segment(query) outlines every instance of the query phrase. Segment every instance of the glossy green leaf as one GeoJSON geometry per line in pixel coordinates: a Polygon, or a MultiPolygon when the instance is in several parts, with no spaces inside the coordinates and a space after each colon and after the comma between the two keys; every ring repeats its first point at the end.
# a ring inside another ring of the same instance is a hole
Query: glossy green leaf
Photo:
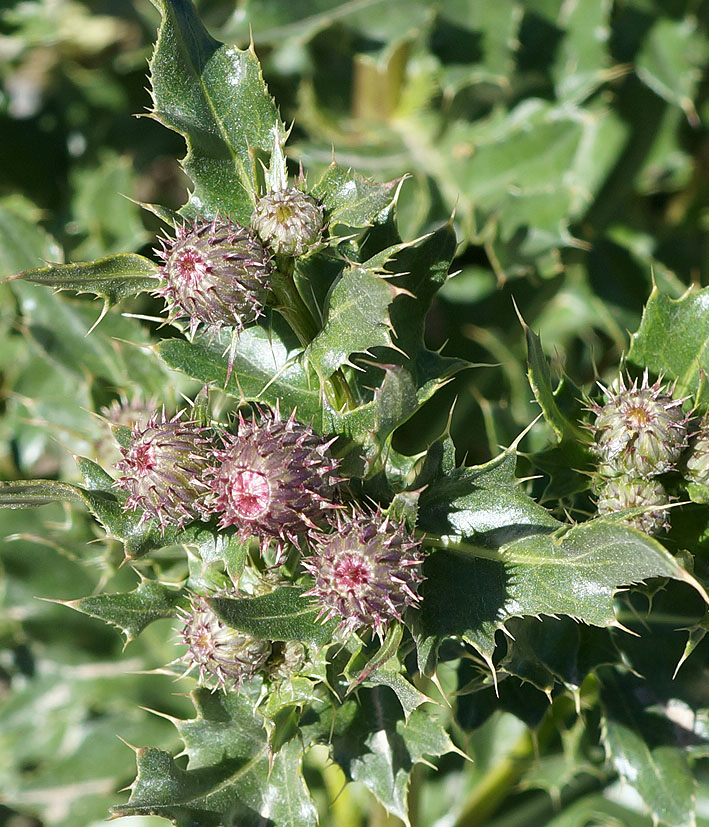
{"type": "Polygon", "coordinates": [[[321,645],[325,644],[332,640],[335,622],[322,623],[317,620],[319,609],[309,598],[302,597],[305,589],[294,587],[282,587],[266,595],[233,599],[216,597],[209,601],[216,614],[228,625],[238,630],[259,638],[273,640],[293,640],[306,641],[321,645]]]}
{"type": "Polygon", "coordinates": [[[312,190],[312,194],[321,201],[327,212],[328,219],[331,226],[342,225],[346,227],[359,228],[371,225],[375,220],[394,200],[400,181],[396,180],[383,184],[379,184],[364,177],[351,169],[346,169],[333,162],[312,190]]]}
{"type": "Polygon", "coordinates": [[[181,770],[168,753],[153,749],[138,750],[138,776],[133,786],[128,804],[114,809],[120,815],[161,815],[184,827],[196,823],[203,825],[260,825],[266,819],[275,824],[290,827],[308,827],[317,823],[317,815],[302,775],[302,747],[295,739],[284,744],[269,767],[267,737],[261,716],[255,712],[253,702],[247,693],[211,693],[201,689],[192,695],[197,714],[193,720],[175,721],[189,757],[188,770],[181,770]]]}
{"type": "Polygon", "coordinates": [[[256,196],[256,169],[254,155],[260,151],[267,158],[273,145],[275,129],[286,134],[275,105],[264,84],[259,63],[254,52],[219,43],[208,33],[199,19],[190,0],[155,0],[162,15],[162,22],[150,67],[155,117],[162,123],[185,137],[188,150],[182,164],[195,185],[187,208],[190,214],[211,217],[225,214],[244,224],[248,224],[256,196]]]}
{"type": "MultiPolygon", "coordinates": [[[[456,634],[475,646],[484,657],[491,658],[495,643],[495,633],[510,617],[528,615],[567,615],[590,625],[605,627],[618,625],[612,599],[620,588],[654,577],[668,577],[689,583],[707,600],[705,590],[657,541],[642,533],[618,523],[596,519],[555,534],[540,533],[540,527],[526,526],[533,533],[496,546],[482,538],[479,545],[453,541],[450,545],[457,550],[436,551],[427,559],[424,569],[427,580],[422,587],[424,603],[415,618],[421,668],[432,669],[431,655],[437,640],[456,634]]],[[[505,508],[500,508],[499,517],[504,537],[511,529],[523,533],[526,525],[509,526],[505,508]]],[[[492,507],[484,519],[494,521],[495,511],[492,507]]],[[[471,514],[473,525],[480,518],[471,514]]]]}
{"type": "Polygon", "coordinates": [[[73,263],[61,265],[54,265],[20,273],[17,277],[33,283],[55,288],[71,290],[81,293],[91,293],[103,298],[106,308],[114,305],[123,299],[152,289],[158,286],[157,267],[151,260],[138,255],[125,253],[86,263],[73,263]]]}
{"type": "Polygon", "coordinates": [[[672,827],[692,827],[695,823],[695,782],[688,763],[686,752],[677,739],[676,726],[658,710],[647,710],[642,701],[642,683],[627,674],[616,669],[605,669],[603,673],[601,699],[604,713],[602,737],[608,760],[624,780],[639,793],[655,820],[672,827]]]}
{"type": "Polygon", "coordinates": [[[70,601],[64,601],[64,605],[113,625],[122,631],[128,642],[134,639],[151,623],[160,619],[175,617],[177,607],[181,595],[180,591],[168,588],[155,581],[145,579],[133,592],[94,595],[70,601]]]}
{"type": "Polygon", "coordinates": [[[660,292],[655,287],[646,305],[640,327],[634,335],[628,359],[640,367],[646,367],[670,380],[677,380],[677,395],[692,394],[701,394],[696,400],[700,408],[705,409],[709,403],[709,391],[705,382],[700,382],[701,376],[709,373],[709,288],[697,291],[693,290],[676,300],[660,292]]]}
{"type": "Polygon", "coordinates": [[[389,313],[389,307],[400,291],[377,273],[353,266],[346,269],[333,287],[326,310],[325,322],[323,328],[306,349],[306,357],[318,372],[327,377],[349,361],[352,355],[366,352],[375,347],[392,345],[392,324],[389,313]]]}
{"type": "Polygon", "coordinates": [[[249,328],[242,333],[236,347],[232,374],[227,384],[228,361],[224,351],[230,347],[230,334],[226,333],[210,342],[208,337],[197,337],[193,343],[182,339],[167,339],[157,344],[157,353],[167,365],[205,383],[210,383],[242,401],[260,401],[274,406],[278,400],[284,414],[297,408],[299,420],[308,421],[313,420],[317,429],[320,409],[320,386],[318,381],[304,365],[299,348],[283,324],[274,320],[274,326],[269,330],[257,326],[249,328]]]}
{"type": "Polygon", "coordinates": [[[456,750],[453,743],[439,723],[423,708],[414,710],[406,721],[398,701],[389,689],[379,687],[360,694],[360,706],[357,717],[344,734],[333,741],[334,757],[349,778],[360,781],[365,784],[389,812],[409,824],[407,794],[413,767],[424,758],[437,757],[456,750]]]}

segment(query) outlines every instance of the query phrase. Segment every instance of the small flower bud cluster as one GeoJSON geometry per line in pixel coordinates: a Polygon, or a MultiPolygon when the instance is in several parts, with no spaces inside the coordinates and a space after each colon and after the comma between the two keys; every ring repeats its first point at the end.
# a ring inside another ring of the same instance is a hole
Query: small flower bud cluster
{"type": "Polygon", "coordinates": [[[595,437],[594,450],[598,459],[598,473],[594,483],[599,515],[612,514],[625,510],[642,508],[647,509],[638,515],[628,517],[625,522],[647,533],[655,534],[668,527],[665,508],[670,500],[658,476],[676,469],[678,461],[687,445],[687,419],[682,409],[683,400],[673,398],[672,393],[658,381],[650,385],[646,371],[641,382],[627,383],[621,375],[615,389],[603,389],[607,399],[603,406],[593,403],[589,407],[596,417],[592,427],[595,437]]]}
{"type": "Polygon", "coordinates": [[[177,229],[175,238],[161,238],[161,248],[154,251],[164,262],[159,271],[162,282],[154,294],[165,299],[169,321],[185,319],[191,336],[201,327],[214,336],[223,327],[230,327],[236,336],[261,317],[268,302],[272,255],[299,257],[315,249],[320,241],[325,222],[323,209],[313,197],[297,188],[293,187],[268,193],[258,200],[251,218],[251,227],[245,227],[226,218],[204,219],[200,218],[177,229]]]}

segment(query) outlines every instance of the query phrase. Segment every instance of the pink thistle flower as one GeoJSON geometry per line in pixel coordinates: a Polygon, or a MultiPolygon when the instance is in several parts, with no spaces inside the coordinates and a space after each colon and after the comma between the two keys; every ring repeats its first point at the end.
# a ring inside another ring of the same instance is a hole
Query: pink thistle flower
{"type": "Polygon", "coordinates": [[[144,512],[141,522],[151,517],[158,519],[162,532],[169,525],[182,526],[191,521],[208,518],[204,500],[207,489],[201,478],[209,463],[209,453],[212,443],[208,437],[209,429],[181,419],[180,413],[168,421],[163,411],[161,418],[155,413],[145,426],[133,425],[129,447],[119,447],[123,457],[115,466],[123,473],[115,482],[116,486],[129,492],[125,505],[129,510],[140,510],[144,512]]]}
{"type": "Polygon", "coordinates": [[[339,463],[330,456],[328,449],[334,440],[323,439],[310,428],[295,420],[295,412],[284,422],[276,409],[275,414],[258,412],[249,422],[239,415],[238,435],[223,434],[223,448],[212,451],[213,463],[205,478],[211,491],[207,503],[212,512],[220,515],[220,528],[236,526],[242,538],[258,537],[263,552],[272,542],[276,544],[277,558],[281,557],[287,543],[297,544],[302,535],[316,528],[326,510],[337,507],[332,501],[338,480],[333,474],[339,463]]]}
{"type": "Polygon", "coordinates": [[[419,583],[424,579],[421,573],[423,558],[420,546],[404,525],[378,513],[372,514],[354,512],[350,517],[339,514],[333,522],[333,533],[318,535],[312,555],[303,561],[304,568],[315,578],[315,586],[303,595],[317,598],[321,606],[319,617],[325,621],[339,616],[341,629],[349,634],[363,627],[372,627],[381,639],[391,619],[402,620],[402,614],[407,607],[415,607],[421,600],[418,590],[419,583]]]}

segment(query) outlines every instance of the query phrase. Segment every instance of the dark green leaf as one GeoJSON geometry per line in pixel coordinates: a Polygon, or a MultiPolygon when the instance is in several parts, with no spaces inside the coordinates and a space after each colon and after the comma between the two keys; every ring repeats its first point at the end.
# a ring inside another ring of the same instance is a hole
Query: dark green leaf
{"type": "Polygon", "coordinates": [[[276,130],[283,136],[286,132],[280,121],[276,107],[264,84],[259,63],[254,52],[219,43],[210,36],[200,21],[190,0],[156,0],[163,16],[156,46],[150,65],[155,117],[162,123],[185,137],[188,150],[182,164],[196,186],[190,197],[189,212],[194,215],[212,217],[220,213],[226,214],[247,226],[255,203],[256,173],[254,154],[260,151],[265,158],[273,147],[276,130]]]}
{"type": "Polygon", "coordinates": [[[81,293],[91,293],[103,298],[106,308],[113,306],[123,299],[158,287],[157,266],[148,259],[138,255],[127,253],[111,256],[92,262],[53,265],[20,273],[17,277],[30,282],[55,288],[72,290],[81,293]]]}
{"type": "Polygon", "coordinates": [[[339,224],[348,227],[359,228],[369,226],[394,200],[400,181],[397,180],[383,184],[378,184],[367,179],[350,169],[346,169],[333,162],[313,189],[312,194],[320,200],[327,211],[330,225],[334,226],[339,224]]]}
{"type": "Polygon", "coordinates": [[[366,352],[375,347],[392,345],[392,325],[389,313],[389,307],[399,291],[381,276],[356,266],[346,269],[333,287],[326,310],[325,322],[322,330],[311,342],[306,351],[307,359],[319,373],[328,377],[347,362],[353,354],[366,352]]]}
{"type": "Polygon", "coordinates": [[[179,600],[182,592],[166,587],[155,581],[144,579],[135,590],[128,593],[106,594],[94,595],[62,603],[78,611],[104,621],[117,627],[125,634],[127,642],[133,640],[151,623],[160,619],[174,617],[179,600]]]}
{"type": "Polygon", "coordinates": [[[281,323],[276,322],[273,329],[267,330],[258,326],[249,328],[242,333],[235,350],[233,371],[228,383],[225,385],[228,366],[225,350],[229,347],[230,335],[226,333],[210,342],[208,337],[197,337],[193,343],[182,339],[170,339],[159,342],[157,353],[167,365],[205,383],[213,383],[227,393],[244,401],[260,401],[272,405],[279,401],[281,409],[286,414],[297,407],[299,420],[306,421],[314,420],[315,428],[319,427],[318,416],[320,409],[320,388],[318,380],[305,367],[299,353],[299,349],[281,323]]]}
{"type": "Polygon", "coordinates": [[[321,645],[331,641],[336,623],[332,621],[323,624],[317,621],[319,607],[313,604],[312,600],[303,597],[304,589],[293,587],[282,587],[268,594],[255,597],[233,599],[229,598],[211,598],[210,604],[218,616],[231,627],[259,638],[284,641],[291,640],[306,641],[321,645]]]}
{"type": "Polygon", "coordinates": [[[701,374],[709,374],[709,288],[697,291],[691,291],[681,298],[676,300],[660,292],[655,287],[646,305],[640,327],[634,335],[628,357],[635,364],[677,381],[677,395],[697,394],[697,403],[703,409],[709,405],[709,391],[706,382],[700,382],[701,374]]]}
{"type": "Polygon", "coordinates": [[[695,781],[689,767],[685,750],[677,741],[676,726],[659,712],[646,709],[641,700],[644,694],[643,683],[632,676],[615,669],[605,668],[602,675],[601,697],[604,714],[603,739],[608,759],[624,780],[639,793],[655,820],[672,827],[690,827],[695,824],[695,781]]]}

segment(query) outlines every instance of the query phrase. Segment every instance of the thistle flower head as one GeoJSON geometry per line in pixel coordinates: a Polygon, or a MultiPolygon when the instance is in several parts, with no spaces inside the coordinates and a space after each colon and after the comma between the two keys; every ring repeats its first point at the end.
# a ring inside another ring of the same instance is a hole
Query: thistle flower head
{"type": "Polygon", "coordinates": [[[259,199],[251,218],[251,225],[265,245],[278,255],[291,256],[301,256],[319,242],[324,224],[323,209],[314,198],[295,187],[271,192],[259,199]]]}
{"type": "Polygon", "coordinates": [[[304,645],[298,641],[292,640],[283,642],[277,641],[272,642],[272,653],[265,665],[265,672],[267,677],[272,680],[279,680],[286,679],[301,671],[306,662],[306,651],[304,645]]]}
{"type": "Polygon", "coordinates": [[[273,651],[269,641],[257,639],[229,628],[213,611],[204,597],[193,596],[189,611],[181,611],[180,615],[184,625],[180,632],[183,643],[189,648],[182,658],[192,667],[198,667],[201,682],[206,683],[214,682],[223,689],[249,681],[265,664],[273,651]]]}
{"type": "Polygon", "coordinates": [[[645,512],[624,518],[623,522],[648,534],[657,534],[669,527],[666,510],[659,508],[668,504],[669,498],[661,483],[653,479],[636,479],[620,476],[604,480],[597,488],[597,508],[599,515],[610,515],[626,510],[638,508],[649,508],[645,512]]]}
{"type": "Polygon", "coordinates": [[[200,427],[189,421],[181,421],[181,413],[169,420],[163,415],[154,414],[143,428],[139,423],[133,426],[129,447],[119,447],[123,458],[115,465],[122,473],[114,485],[130,492],[125,504],[128,509],[144,511],[143,520],[153,516],[158,520],[163,531],[167,525],[181,526],[189,522],[207,517],[204,502],[206,488],[200,479],[208,466],[211,441],[208,437],[209,429],[200,427]]]}
{"type": "Polygon", "coordinates": [[[709,417],[705,417],[690,440],[689,449],[684,465],[683,472],[685,478],[691,482],[709,487],[709,417]]]}
{"type": "Polygon", "coordinates": [[[257,320],[262,314],[269,287],[269,256],[252,231],[230,220],[217,218],[211,221],[198,220],[177,230],[175,239],[162,239],[162,249],[154,251],[165,260],[160,270],[164,282],[155,293],[165,298],[170,319],[187,318],[191,335],[202,325],[215,334],[222,326],[232,326],[238,333],[257,320]]]}
{"type": "Polygon", "coordinates": [[[206,478],[211,492],[208,501],[210,509],[220,515],[220,527],[236,526],[242,538],[258,537],[263,551],[274,541],[279,559],[287,542],[297,544],[299,537],[316,527],[325,510],[335,507],[331,501],[337,481],[333,474],[338,464],[328,453],[332,441],[321,438],[311,428],[295,421],[295,412],[286,420],[282,420],[277,409],[274,414],[259,412],[249,421],[240,416],[237,435],[223,434],[223,448],[214,450],[212,465],[206,478]]]}
{"type": "Polygon", "coordinates": [[[423,578],[421,572],[423,557],[418,543],[403,525],[381,515],[356,512],[348,516],[338,515],[333,522],[332,533],[320,535],[315,543],[312,555],[303,561],[304,568],[315,578],[315,586],[304,594],[315,598],[320,605],[320,617],[325,620],[335,617],[340,617],[340,628],[349,634],[363,627],[372,627],[381,638],[391,619],[400,619],[407,606],[416,606],[421,599],[417,590],[423,578]]]}
{"type": "Polygon", "coordinates": [[[635,381],[628,386],[621,375],[616,389],[604,389],[607,399],[603,407],[593,402],[589,407],[596,417],[592,428],[595,432],[595,451],[600,461],[599,471],[603,476],[628,475],[634,478],[648,478],[673,470],[687,443],[687,418],[682,410],[682,399],[675,399],[659,380],[650,386],[646,371],[640,385],[635,381]]]}

